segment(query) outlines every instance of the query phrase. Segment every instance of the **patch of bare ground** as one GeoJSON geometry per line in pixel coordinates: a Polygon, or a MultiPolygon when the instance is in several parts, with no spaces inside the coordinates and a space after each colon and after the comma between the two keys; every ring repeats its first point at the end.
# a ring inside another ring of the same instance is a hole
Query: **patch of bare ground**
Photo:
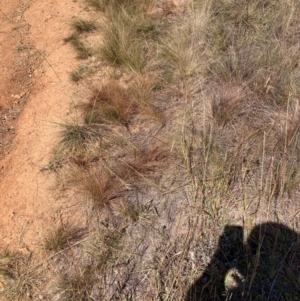
{"type": "Polygon", "coordinates": [[[53,177],[40,173],[41,168],[48,162],[53,144],[55,140],[56,123],[64,120],[69,111],[69,103],[73,89],[69,79],[69,73],[75,64],[71,51],[63,42],[63,37],[67,35],[69,29],[66,25],[75,13],[80,11],[79,7],[71,1],[30,1],[26,2],[20,2],[5,6],[1,16],[6,26],[5,34],[3,38],[1,55],[4,55],[1,66],[5,72],[4,85],[1,84],[3,110],[1,114],[2,125],[1,127],[2,149],[1,172],[0,193],[1,207],[1,246],[32,251],[36,246],[37,240],[41,235],[45,223],[52,223],[56,206],[54,194],[49,189],[53,177]],[[14,135],[5,134],[14,130],[14,135]]]}
{"type": "MultiPolygon", "coordinates": [[[[1,71],[0,96],[0,159],[4,157],[10,151],[11,141],[16,134],[15,127],[15,123],[22,110],[30,98],[32,93],[38,89],[35,86],[37,71],[41,64],[42,60],[37,48],[36,50],[27,35],[29,27],[24,18],[24,13],[29,6],[29,2],[14,2],[8,1],[1,8],[0,16],[1,24],[0,43],[1,47],[0,64],[1,71]]],[[[0,177],[3,175],[3,166],[0,167],[2,171],[0,177]]]]}

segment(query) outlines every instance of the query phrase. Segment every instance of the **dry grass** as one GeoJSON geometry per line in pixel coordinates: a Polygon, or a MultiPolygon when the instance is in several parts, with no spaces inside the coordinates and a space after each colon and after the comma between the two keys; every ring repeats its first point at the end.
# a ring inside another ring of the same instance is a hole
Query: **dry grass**
{"type": "Polygon", "coordinates": [[[100,284],[105,281],[104,273],[108,268],[112,268],[120,260],[119,253],[122,247],[121,240],[122,236],[120,232],[116,230],[110,230],[103,227],[95,229],[95,233],[90,235],[88,242],[81,247],[86,251],[80,256],[84,255],[85,259],[81,257],[75,258],[75,248],[71,253],[71,257],[78,262],[72,265],[71,269],[60,274],[56,281],[54,282],[56,295],[59,296],[60,300],[86,300],[105,299],[105,293],[100,284]]]}
{"type": "Polygon", "coordinates": [[[104,60],[116,66],[121,66],[138,72],[142,72],[145,66],[145,60],[144,56],[146,55],[145,50],[144,43],[147,36],[153,34],[154,26],[150,18],[147,17],[146,14],[141,11],[137,12],[131,9],[124,7],[118,10],[111,10],[109,13],[109,20],[103,28],[104,33],[103,46],[101,50],[101,55],[104,60]]]}
{"type": "Polygon", "coordinates": [[[155,145],[150,148],[145,150],[139,149],[135,149],[134,154],[134,159],[122,162],[117,170],[121,178],[135,186],[141,185],[141,182],[149,180],[158,180],[162,176],[161,172],[171,160],[171,155],[169,151],[165,147],[161,145],[155,145]]]}
{"type": "Polygon", "coordinates": [[[61,223],[60,225],[49,230],[45,235],[43,241],[43,248],[47,251],[54,251],[56,252],[65,248],[69,247],[72,242],[77,240],[82,236],[83,232],[81,229],[68,223],[61,223]]]}
{"type": "Polygon", "coordinates": [[[108,266],[114,264],[117,258],[116,255],[121,248],[121,243],[122,235],[119,231],[115,230],[103,229],[99,229],[91,238],[89,242],[88,248],[89,252],[92,256],[95,261],[96,268],[102,271],[108,266]]]}
{"type": "Polygon", "coordinates": [[[2,288],[0,294],[0,298],[6,298],[0,300],[25,300],[26,298],[30,299],[41,281],[41,279],[37,270],[32,263],[32,259],[31,255],[25,255],[21,253],[17,252],[4,251],[0,257],[0,279],[2,288]]]}
{"type": "Polygon", "coordinates": [[[94,210],[99,210],[103,208],[120,197],[120,191],[122,188],[118,180],[109,175],[105,170],[99,168],[99,170],[87,169],[83,169],[75,167],[70,171],[68,182],[68,184],[81,193],[87,200],[92,202],[94,210]]]}
{"type": "Polygon", "coordinates": [[[131,203],[123,201],[117,204],[117,206],[114,206],[113,209],[116,216],[120,216],[127,221],[135,223],[142,219],[143,213],[149,209],[145,206],[141,204],[137,203],[131,203]]]}
{"type": "Polygon", "coordinates": [[[87,4],[93,8],[100,11],[104,11],[106,6],[107,4],[108,6],[109,1],[95,0],[86,0],[87,4]]]}
{"type": "Polygon", "coordinates": [[[90,295],[91,290],[92,290],[95,279],[92,279],[91,271],[89,267],[79,267],[75,270],[68,274],[61,275],[56,284],[57,286],[57,294],[59,295],[60,299],[65,301],[72,300],[93,300],[90,295]]]}
{"type": "Polygon", "coordinates": [[[80,106],[84,114],[84,119],[86,124],[93,124],[102,123],[106,121],[115,122],[123,125],[128,126],[133,115],[137,113],[138,109],[138,105],[136,101],[131,96],[126,89],[122,87],[119,83],[114,81],[111,81],[99,89],[95,90],[90,98],[88,103],[84,103],[80,106]]]}
{"type": "Polygon", "coordinates": [[[153,101],[155,97],[155,90],[159,88],[159,79],[149,74],[138,74],[134,73],[134,80],[131,84],[129,90],[133,98],[138,102],[141,109],[139,113],[146,116],[148,118],[154,119],[160,123],[164,126],[166,121],[165,116],[162,110],[158,106],[154,105],[153,101]]]}
{"type": "Polygon", "coordinates": [[[79,68],[76,70],[72,71],[70,76],[71,80],[75,82],[76,83],[83,79],[85,76],[86,71],[85,68],[79,68]]]}
{"type": "Polygon", "coordinates": [[[126,88],[116,80],[113,79],[109,80],[99,88],[93,88],[91,95],[88,101],[78,105],[83,114],[85,123],[92,126],[111,122],[117,124],[122,125],[128,128],[131,124],[136,115],[140,115],[157,121],[163,125],[165,121],[165,117],[162,111],[152,103],[152,95],[155,83],[146,77],[142,80],[139,79],[130,83],[130,87],[126,88]]]}
{"type": "Polygon", "coordinates": [[[79,248],[85,262],[71,267],[69,274],[63,274],[60,287],[66,299],[137,300],[185,301],[206,300],[296,300],[299,293],[299,267],[296,263],[299,257],[299,213],[298,202],[300,178],[299,111],[299,53],[300,5],[292,1],[233,1],[218,0],[192,1],[176,8],[176,2],[98,1],[86,1],[100,11],[106,22],[103,26],[104,42],[99,57],[116,70],[117,77],[108,79],[78,106],[82,113],[82,122],[63,126],[60,143],[61,148],[70,159],[64,169],[73,169],[67,184],[82,198],[86,198],[98,215],[89,214],[90,240],[88,246],[79,248]],[[146,13],[151,5],[157,19],[146,13]],[[91,151],[93,143],[102,146],[91,151]],[[91,153],[98,160],[88,159],[91,153]],[[157,120],[163,125],[157,130],[157,120]]]}
{"type": "Polygon", "coordinates": [[[77,19],[72,22],[72,27],[78,34],[86,32],[92,32],[96,30],[97,28],[96,23],[89,20],[77,19]]]}
{"type": "Polygon", "coordinates": [[[69,151],[72,153],[76,153],[81,154],[83,150],[87,150],[88,143],[94,142],[101,138],[101,133],[99,133],[99,127],[93,126],[94,125],[79,124],[76,122],[66,124],[60,124],[61,129],[59,135],[60,137],[58,149],[61,151],[69,151]]]}
{"type": "Polygon", "coordinates": [[[114,10],[115,11],[121,9],[125,7],[136,10],[141,10],[141,8],[144,8],[150,6],[152,1],[150,0],[144,0],[140,1],[136,0],[86,0],[87,4],[94,8],[95,9],[104,12],[106,12],[114,10]]]}

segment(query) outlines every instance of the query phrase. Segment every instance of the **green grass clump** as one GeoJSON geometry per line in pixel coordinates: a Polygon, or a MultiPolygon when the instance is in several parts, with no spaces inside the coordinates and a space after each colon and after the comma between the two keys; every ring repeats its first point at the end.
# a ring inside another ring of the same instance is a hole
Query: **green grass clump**
{"type": "Polygon", "coordinates": [[[143,13],[135,14],[125,9],[120,10],[111,12],[110,20],[104,27],[104,41],[103,46],[101,49],[101,55],[103,59],[112,64],[118,66],[123,66],[130,70],[141,72],[144,68],[145,64],[144,59],[144,38],[154,30],[154,26],[151,20],[143,13]]]}
{"type": "Polygon", "coordinates": [[[60,138],[59,142],[59,146],[58,148],[62,151],[68,150],[72,152],[76,152],[80,153],[82,150],[86,149],[87,143],[93,141],[97,141],[101,135],[98,128],[91,125],[80,124],[73,122],[75,123],[60,124],[61,129],[59,134],[60,138]]]}

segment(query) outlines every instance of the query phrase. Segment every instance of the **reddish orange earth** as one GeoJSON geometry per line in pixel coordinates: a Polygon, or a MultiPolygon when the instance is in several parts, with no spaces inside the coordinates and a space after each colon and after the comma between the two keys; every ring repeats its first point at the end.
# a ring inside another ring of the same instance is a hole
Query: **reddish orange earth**
{"type": "Polygon", "coordinates": [[[71,17],[81,12],[78,3],[71,0],[0,0],[0,131],[0,245],[3,247],[32,250],[43,234],[45,228],[49,227],[53,221],[53,214],[60,208],[62,200],[49,188],[53,181],[53,175],[42,173],[41,168],[49,162],[57,133],[57,123],[64,122],[69,111],[70,100],[75,87],[69,80],[69,75],[76,64],[75,56],[71,48],[63,43],[63,38],[68,35],[71,17]]]}

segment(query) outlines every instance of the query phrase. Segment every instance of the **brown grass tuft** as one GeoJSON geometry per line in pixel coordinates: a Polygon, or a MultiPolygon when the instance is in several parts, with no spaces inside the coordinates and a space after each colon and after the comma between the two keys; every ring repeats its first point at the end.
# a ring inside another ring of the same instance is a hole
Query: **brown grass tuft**
{"type": "Polygon", "coordinates": [[[81,237],[83,233],[82,233],[81,229],[69,223],[61,223],[60,225],[53,228],[48,231],[45,235],[43,241],[43,248],[47,251],[54,251],[56,252],[63,249],[68,247],[71,241],[77,240],[81,237]]]}
{"type": "Polygon", "coordinates": [[[86,170],[78,168],[73,168],[70,174],[69,181],[69,185],[73,187],[89,200],[91,200],[93,204],[94,209],[100,210],[107,205],[112,201],[118,198],[121,190],[120,182],[116,179],[108,174],[105,170],[101,170],[99,166],[98,169],[91,169],[86,170]]]}
{"type": "Polygon", "coordinates": [[[14,301],[21,300],[31,297],[33,292],[40,282],[40,278],[36,268],[33,264],[31,253],[30,255],[25,255],[19,252],[12,252],[6,250],[0,254],[0,280],[2,288],[0,292],[0,300],[10,300],[14,301]]]}
{"type": "Polygon", "coordinates": [[[130,95],[127,89],[123,88],[117,81],[111,81],[99,89],[95,89],[92,96],[87,103],[82,104],[81,107],[84,113],[84,119],[87,124],[98,123],[102,123],[105,121],[109,121],[118,123],[123,125],[127,127],[129,124],[131,119],[138,111],[138,105],[134,98],[130,95]]]}
{"type": "Polygon", "coordinates": [[[170,158],[170,152],[166,148],[161,145],[157,146],[157,145],[147,150],[135,150],[135,157],[133,160],[129,160],[125,162],[120,166],[119,170],[120,176],[131,183],[137,184],[139,179],[158,179],[162,176],[161,172],[170,158]]]}

